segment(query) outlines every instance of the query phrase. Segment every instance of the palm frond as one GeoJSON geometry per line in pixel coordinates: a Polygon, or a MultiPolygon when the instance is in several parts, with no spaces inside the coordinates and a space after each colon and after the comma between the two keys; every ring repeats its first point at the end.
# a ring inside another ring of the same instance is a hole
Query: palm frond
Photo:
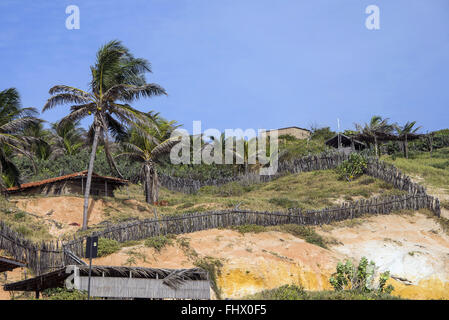
{"type": "Polygon", "coordinates": [[[43,112],[44,112],[58,105],[62,105],[70,103],[73,104],[86,104],[90,102],[92,102],[92,98],[81,95],[72,93],[61,93],[59,94],[53,95],[53,96],[49,98],[43,108],[43,112]]]}
{"type": "Polygon", "coordinates": [[[181,137],[174,137],[166,140],[154,148],[151,153],[152,157],[155,159],[162,154],[170,152],[171,148],[181,141],[181,137]]]}
{"type": "Polygon", "coordinates": [[[23,117],[25,118],[20,118],[12,120],[11,121],[0,126],[0,131],[6,133],[12,132],[16,132],[24,129],[31,125],[32,125],[43,122],[43,120],[32,117],[23,117]]]}
{"type": "Polygon", "coordinates": [[[131,102],[136,100],[140,98],[148,98],[153,96],[166,95],[165,89],[158,85],[153,83],[149,84],[145,84],[140,86],[131,85],[127,84],[119,84],[114,86],[108,90],[105,94],[105,99],[110,100],[119,100],[127,102],[131,102]]]}

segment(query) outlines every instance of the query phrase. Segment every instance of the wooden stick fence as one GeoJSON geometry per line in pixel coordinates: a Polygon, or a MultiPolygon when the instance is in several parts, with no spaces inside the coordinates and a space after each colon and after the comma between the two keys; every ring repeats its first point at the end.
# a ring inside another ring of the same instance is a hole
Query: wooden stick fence
{"type": "Polygon", "coordinates": [[[334,169],[345,160],[349,157],[341,152],[326,152],[318,155],[303,157],[287,161],[283,161],[279,163],[278,170],[275,175],[267,176],[262,176],[257,173],[252,173],[242,174],[231,177],[223,177],[215,179],[201,180],[168,176],[163,174],[159,174],[159,178],[160,184],[170,190],[186,193],[194,193],[204,186],[219,186],[228,183],[237,181],[250,183],[259,182],[267,182],[275,179],[288,173],[296,173],[313,171],[318,170],[334,169]]]}
{"type": "MultiPolygon", "coordinates": [[[[311,225],[320,225],[343,220],[356,218],[366,214],[370,215],[387,214],[392,212],[406,209],[410,210],[429,209],[439,217],[440,211],[439,199],[430,196],[422,195],[407,195],[378,197],[365,200],[360,200],[350,203],[345,203],[336,207],[325,208],[320,210],[303,211],[299,209],[292,209],[286,212],[264,212],[240,210],[203,212],[168,216],[161,219],[147,219],[113,226],[103,231],[94,233],[97,236],[123,242],[134,240],[141,240],[152,236],[189,233],[209,229],[250,224],[266,226],[288,224],[311,225]]],[[[84,256],[84,244],[85,238],[79,238],[64,244],[69,250],[79,256],[84,256]]]]}
{"type": "MultiPolygon", "coordinates": [[[[196,193],[202,186],[219,186],[231,182],[237,181],[250,183],[259,182],[267,182],[278,178],[288,173],[292,174],[311,171],[335,169],[350,156],[340,152],[324,153],[318,155],[299,158],[288,161],[279,162],[278,170],[275,175],[267,176],[261,176],[257,173],[251,173],[239,175],[232,177],[226,177],[215,179],[203,180],[198,180],[167,176],[162,174],[159,177],[160,184],[170,190],[186,193],[196,193]]],[[[394,166],[381,161],[374,157],[369,157],[367,165],[366,174],[392,184],[398,189],[407,191],[410,194],[426,194],[425,187],[411,181],[410,177],[404,174],[394,166]]]]}

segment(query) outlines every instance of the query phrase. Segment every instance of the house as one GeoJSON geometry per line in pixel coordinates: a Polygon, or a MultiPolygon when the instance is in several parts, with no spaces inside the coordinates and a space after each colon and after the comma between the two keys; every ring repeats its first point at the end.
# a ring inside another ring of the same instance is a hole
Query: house
{"type": "MultiPolygon", "coordinates": [[[[14,195],[68,195],[75,194],[84,195],[85,188],[87,177],[87,170],[58,177],[23,184],[13,187],[7,189],[7,194],[14,195]]],[[[128,184],[129,181],[113,177],[103,176],[93,173],[92,177],[91,190],[90,194],[98,196],[113,196],[114,189],[128,184]]]]}
{"type": "Polygon", "coordinates": [[[273,132],[277,132],[278,137],[282,136],[283,135],[290,135],[298,139],[307,139],[311,136],[311,132],[310,130],[294,126],[290,126],[292,127],[278,128],[280,129],[267,130],[265,135],[270,136],[273,132]]]}
{"type": "Polygon", "coordinates": [[[348,154],[355,151],[360,151],[366,148],[366,145],[362,142],[359,141],[352,137],[347,136],[341,133],[338,133],[338,134],[326,141],[325,143],[327,146],[332,147],[341,151],[345,153],[346,154],[348,154]]]}
{"type": "MultiPolygon", "coordinates": [[[[90,292],[92,297],[123,299],[210,299],[210,281],[208,272],[200,268],[184,269],[165,269],[119,266],[92,266],[90,292]]],[[[54,271],[40,275],[34,278],[4,285],[4,291],[27,291],[36,292],[36,299],[43,290],[51,288],[63,288],[87,291],[88,285],[89,266],[83,265],[69,265],[54,271]]]]}

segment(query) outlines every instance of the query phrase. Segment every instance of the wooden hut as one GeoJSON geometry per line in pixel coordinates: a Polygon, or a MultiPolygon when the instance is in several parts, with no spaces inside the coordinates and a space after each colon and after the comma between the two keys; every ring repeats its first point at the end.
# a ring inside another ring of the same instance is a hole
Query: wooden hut
{"type": "MultiPolygon", "coordinates": [[[[66,195],[75,194],[84,195],[87,176],[87,170],[58,177],[23,184],[13,187],[7,189],[7,193],[13,195],[66,195]]],[[[117,188],[128,184],[129,181],[113,177],[103,176],[93,173],[90,194],[98,196],[113,196],[113,191],[117,188]]]]}
{"type": "MultiPolygon", "coordinates": [[[[96,297],[122,299],[144,298],[149,299],[210,299],[210,282],[208,272],[200,268],[186,269],[163,269],[136,267],[114,266],[92,266],[91,287],[91,296],[96,297]]],[[[89,267],[84,265],[69,265],[63,268],[30,279],[4,285],[4,291],[29,291],[36,292],[36,297],[43,290],[56,287],[88,291],[88,277],[89,267]]]]}
{"type": "Polygon", "coordinates": [[[352,153],[350,152],[360,151],[366,148],[366,144],[358,140],[357,140],[353,137],[347,136],[341,133],[338,133],[338,134],[326,141],[325,144],[329,146],[337,149],[347,154],[352,153]]]}

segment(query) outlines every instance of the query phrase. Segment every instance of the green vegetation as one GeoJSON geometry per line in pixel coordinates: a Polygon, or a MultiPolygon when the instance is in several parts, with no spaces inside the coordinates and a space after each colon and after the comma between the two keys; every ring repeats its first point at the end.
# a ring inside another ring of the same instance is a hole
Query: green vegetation
{"type": "MultiPolygon", "coordinates": [[[[25,212],[19,209],[10,202],[4,198],[0,196],[0,220],[4,222],[9,227],[13,230],[17,232],[24,237],[30,240],[35,241],[48,240],[52,238],[49,232],[49,225],[44,223],[44,221],[38,217],[25,212]]],[[[56,227],[59,227],[59,224],[56,224],[56,227]]]]}
{"type": "Polygon", "coordinates": [[[283,225],[271,227],[272,230],[279,230],[279,231],[291,234],[296,237],[303,239],[307,242],[321,247],[323,248],[327,248],[327,242],[325,238],[324,238],[316,232],[314,227],[309,226],[305,226],[293,224],[287,224],[283,225]]]}
{"type": "Polygon", "coordinates": [[[256,233],[267,232],[268,230],[268,228],[264,226],[252,224],[246,224],[242,225],[236,226],[231,226],[230,229],[233,230],[237,231],[243,234],[248,233],[256,233]]]}
{"type": "Polygon", "coordinates": [[[380,156],[379,143],[379,136],[386,134],[392,134],[392,133],[396,125],[388,123],[389,118],[383,118],[380,116],[376,115],[371,118],[369,123],[365,123],[364,125],[358,124],[355,125],[356,129],[359,133],[364,135],[372,141],[368,142],[373,145],[374,149],[374,153],[376,156],[380,156]]]}
{"type": "Polygon", "coordinates": [[[195,267],[201,268],[205,270],[209,273],[210,283],[211,281],[211,287],[218,299],[221,299],[221,295],[222,293],[220,288],[218,287],[217,282],[217,277],[221,275],[221,268],[223,267],[223,263],[218,259],[212,257],[206,256],[207,257],[198,258],[194,263],[195,267]]]}
{"type": "Polygon", "coordinates": [[[275,231],[287,233],[291,234],[296,237],[303,239],[307,242],[327,249],[326,245],[327,241],[315,231],[314,227],[309,226],[305,226],[293,224],[288,224],[276,226],[263,226],[251,224],[244,224],[246,225],[235,226],[231,226],[230,229],[237,231],[243,234],[248,233],[258,233],[271,231],[275,231]]]}
{"type": "Polygon", "coordinates": [[[375,266],[374,262],[368,263],[367,259],[363,257],[356,268],[348,259],[345,264],[339,263],[335,272],[329,280],[335,290],[333,291],[305,291],[302,286],[292,285],[285,285],[275,289],[265,290],[250,296],[245,297],[245,299],[252,300],[387,300],[400,299],[397,297],[391,296],[391,292],[395,289],[390,285],[386,286],[386,283],[389,278],[389,271],[381,273],[377,284],[374,283],[374,274],[375,266]]]}
{"type": "Polygon", "coordinates": [[[269,198],[269,203],[271,203],[278,206],[286,209],[291,208],[298,208],[299,206],[299,202],[295,200],[291,200],[287,198],[271,198],[270,200],[269,198]]]}
{"type": "Polygon", "coordinates": [[[165,247],[173,244],[173,240],[174,236],[170,235],[166,236],[162,235],[160,236],[156,236],[148,238],[144,241],[145,246],[148,247],[153,248],[158,252],[159,252],[165,247]]]}
{"type": "Polygon", "coordinates": [[[320,128],[314,127],[312,128],[312,132],[311,139],[313,140],[320,141],[324,143],[325,142],[336,135],[336,132],[333,131],[329,128],[331,127],[322,127],[320,128]]]}
{"type": "Polygon", "coordinates": [[[244,297],[247,300],[399,300],[400,298],[384,293],[361,292],[348,290],[342,291],[306,291],[301,286],[293,285],[285,285],[278,288],[269,290],[265,290],[250,296],[244,297]]]}
{"type": "Polygon", "coordinates": [[[342,161],[344,162],[335,169],[340,179],[344,179],[350,182],[358,177],[364,173],[367,167],[367,160],[363,155],[355,153],[351,153],[348,160],[342,161]]]}
{"type": "MultiPolygon", "coordinates": [[[[338,179],[337,173],[333,170],[322,170],[324,171],[306,172],[297,174],[287,175],[266,183],[257,183],[249,186],[235,182],[219,187],[212,186],[202,188],[197,194],[185,194],[161,188],[159,198],[168,202],[168,206],[157,206],[158,214],[166,214],[215,210],[227,210],[238,205],[240,209],[265,211],[283,211],[289,208],[299,208],[303,210],[312,210],[332,206],[345,201],[351,201],[361,198],[368,198],[376,195],[397,195],[405,193],[380,180],[362,175],[357,180],[350,183],[338,179]]],[[[111,218],[126,211],[128,195],[128,191],[124,188],[116,192],[116,199],[110,201],[117,201],[117,209],[111,214],[111,218]],[[126,202],[119,205],[120,200],[126,202]]],[[[142,187],[134,184],[129,189],[130,197],[139,201],[144,201],[142,187]]],[[[150,208],[147,215],[153,215],[150,208]]]]}
{"type": "Polygon", "coordinates": [[[389,271],[380,274],[377,285],[374,281],[375,265],[373,261],[369,262],[365,257],[362,257],[358,265],[359,266],[354,266],[350,260],[346,260],[345,264],[339,262],[337,266],[336,271],[329,280],[329,281],[336,291],[349,290],[362,293],[390,294],[395,288],[391,285],[386,286],[386,282],[390,277],[389,271]]]}
{"type": "Polygon", "coordinates": [[[40,124],[42,120],[36,118],[37,112],[34,108],[22,108],[18,91],[14,87],[0,92],[0,182],[0,187],[3,188],[19,184],[20,180],[20,171],[12,159],[14,155],[18,155],[33,159],[32,149],[34,145],[30,142],[30,138],[24,130],[40,124]]]}
{"type": "Polygon", "coordinates": [[[221,186],[205,186],[200,189],[199,193],[207,195],[213,195],[223,197],[241,196],[244,194],[253,190],[253,186],[251,186],[245,185],[239,182],[231,182],[221,186]]]}
{"type": "Polygon", "coordinates": [[[279,141],[279,160],[281,161],[286,160],[290,160],[295,158],[302,157],[310,155],[321,153],[329,149],[327,147],[321,139],[313,140],[306,140],[308,139],[301,140],[297,139],[291,140],[284,140],[279,141]]]}
{"type": "Polygon", "coordinates": [[[141,164],[139,179],[143,182],[145,199],[146,203],[154,203],[158,201],[159,187],[159,182],[157,172],[157,167],[155,164],[161,160],[162,156],[170,152],[171,148],[180,141],[179,137],[170,138],[171,134],[178,126],[175,125],[176,121],[168,121],[160,116],[156,113],[151,112],[146,114],[150,122],[157,123],[157,126],[149,126],[136,123],[128,132],[121,142],[124,151],[115,157],[124,157],[129,158],[141,164]]]}
{"type": "MultiPolygon", "coordinates": [[[[52,289],[48,289],[43,291],[42,294],[42,299],[45,300],[87,300],[88,297],[87,292],[83,291],[75,290],[70,290],[63,288],[54,288],[52,289]]],[[[95,299],[97,298],[93,298],[91,299],[95,299]]]]}
{"type": "Polygon", "coordinates": [[[120,250],[122,246],[120,244],[118,241],[111,239],[103,238],[99,238],[98,245],[98,257],[103,257],[114,253],[120,250]]]}
{"type": "Polygon", "coordinates": [[[449,191],[449,168],[446,166],[449,158],[449,147],[434,150],[431,157],[429,152],[410,152],[408,159],[401,157],[386,156],[381,159],[393,164],[407,174],[418,179],[422,178],[425,185],[437,187],[445,189],[449,191]]]}
{"type": "MultiPolygon", "coordinates": [[[[13,158],[14,162],[17,166],[21,173],[21,179],[26,182],[36,181],[56,177],[62,175],[86,170],[86,164],[89,160],[89,151],[86,147],[73,154],[66,154],[60,155],[47,159],[35,159],[34,162],[28,158],[17,156],[13,158]],[[34,164],[39,169],[37,173],[34,170],[34,164]]],[[[121,158],[116,161],[117,168],[122,174],[124,178],[132,181],[137,182],[139,178],[139,172],[140,168],[138,164],[130,160],[132,159],[121,158]]],[[[99,146],[97,150],[94,166],[94,172],[99,174],[108,176],[113,175],[111,173],[103,146],[99,146]]]]}

